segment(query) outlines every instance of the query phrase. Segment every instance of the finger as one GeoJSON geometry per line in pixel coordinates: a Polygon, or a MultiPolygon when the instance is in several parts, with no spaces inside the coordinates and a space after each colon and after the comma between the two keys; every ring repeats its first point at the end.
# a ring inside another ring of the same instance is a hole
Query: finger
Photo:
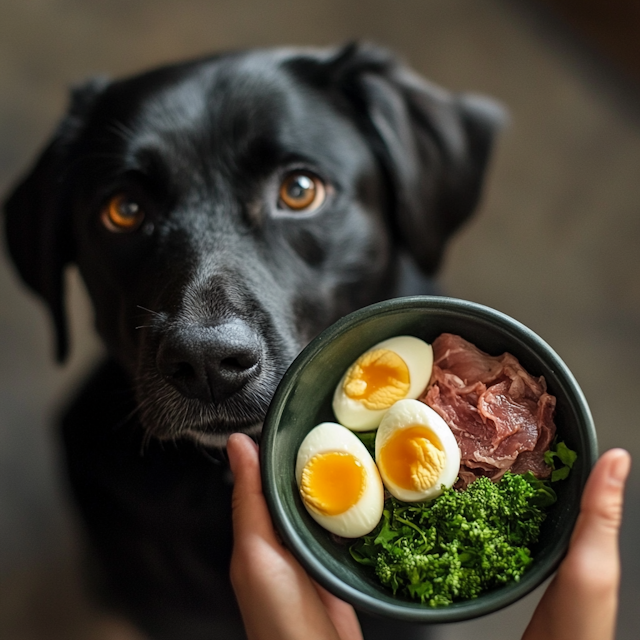
{"type": "Polygon", "coordinates": [[[581,505],[581,512],[572,537],[568,555],[562,570],[586,588],[603,591],[610,590],[613,583],[616,587],[619,578],[618,537],[622,518],[624,491],[624,485],[630,470],[631,460],[627,451],[620,449],[614,449],[603,454],[591,473],[584,490],[581,505]]]}
{"type": "Polygon", "coordinates": [[[603,454],[591,473],[584,490],[581,502],[581,513],[571,541],[572,548],[576,545],[598,548],[603,544],[609,545],[616,540],[621,522],[622,514],[624,484],[629,473],[631,464],[631,458],[627,451],[620,449],[612,449],[603,454]]]}
{"type": "Polygon", "coordinates": [[[235,544],[239,544],[244,542],[247,537],[258,536],[270,543],[279,544],[275,535],[271,519],[262,491],[258,450],[257,446],[246,434],[234,433],[229,438],[227,445],[230,466],[234,477],[234,487],[232,499],[232,512],[235,544]]]}
{"type": "Polygon", "coordinates": [[[336,597],[314,581],[312,581],[320,599],[341,640],[362,640],[362,634],[359,622],[353,607],[336,597]]]}
{"type": "Polygon", "coordinates": [[[610,640],[614,639],[620,569],[619,565],[618,536],[622,515],[624,484],[629,472],[631,461],[628,453],[620,449],[614,449],[603,454],[592,471],[585,487],[581,504],[581,512],[570,543],[569,551],[557,574],[541,600],[522,640],[610,640]]]}

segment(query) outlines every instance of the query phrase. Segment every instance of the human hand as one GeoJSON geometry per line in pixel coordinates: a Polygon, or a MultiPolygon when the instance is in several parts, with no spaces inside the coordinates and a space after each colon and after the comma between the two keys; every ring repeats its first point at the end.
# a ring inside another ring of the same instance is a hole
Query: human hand
{"type": "MultiPolygon", "coordinates": [[[[231,576],[249,640],[345,639],[362,640],[362,634],[353,609],[314,583],[276,537],[261,489],[257,447],[248,437],[238,434],[230,437],[228,448],[230,463],[235,478],[234,499],[234,549],[231,566],[231,576]]],[[[614,640],[619,578],[618,534],[621,521],[624,484],[630,468],[630,456],[626,451],[615,449],[604,454],[593,469],[583,493],[581,510],[567,556],[539,604],[522,640],[614,640]]]]}
{"type": "Polygon", "coordinates": [[[524,635],[522,640],[614,640],[620,573],[618,537],[622,514],[624,484],[630,470],[631,458],[625,450],[614,449],[604,453],[593,469],[585,487],[581,503],[581,511],[570,544],[569,551],[559,570],[540,602],[524,635]]]}
{"type": "Polygon", "coordinates": [[[234,546],[231,562],[231,579],[249,640],[362,640],[362,633],[353,608],[329,593],[310,579],[304,570],[276,536],[262,491],[257,445],[244,434],[234,434],[228,439],[227,450],[230,464],[234,477],[233,510],[234,546]]]}

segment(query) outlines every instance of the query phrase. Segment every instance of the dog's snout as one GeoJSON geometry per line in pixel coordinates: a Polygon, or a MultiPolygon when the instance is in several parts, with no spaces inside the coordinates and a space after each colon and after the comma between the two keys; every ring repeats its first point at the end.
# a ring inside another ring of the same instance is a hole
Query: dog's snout
{"type": "Polygon", "coordinates": [[[260,374],[262,355],[262,343],[257,334],[243,321],[235,320],[222,324],[211,326],[192,324],[175,329],[166,335],[161,344],[158,352],[157,365],[163,377],[186,397],[198,399],[204,402],[220,403],[242,389],[249,382],[260,374]]]}

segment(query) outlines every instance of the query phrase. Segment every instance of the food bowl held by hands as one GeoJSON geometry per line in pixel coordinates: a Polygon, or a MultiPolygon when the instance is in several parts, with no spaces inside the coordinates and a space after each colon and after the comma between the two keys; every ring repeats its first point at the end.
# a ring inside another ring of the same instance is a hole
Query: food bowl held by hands
{"type": "Polygon", "coordinates": [[[586,479],[597,457],[596,435],[589,408],[574,377],[556,353],[536,334],[517,321],[493,309],[474,303],[450,298],[418,296],[388,300],[357,311],[341,319],[318,336],[305,348],[287,371],[276,392],[264,424],[261,446],[263,488],[274,523],[284,542],[311,576],[336,596],[369,613],[410,622],[439,623],[466,620],[498,610],[528,594],[555,571],[566,552],[573,527],[579,512],[580,498],[586,479]],[[369,568],[357,563],[350,555],[348,545],[339,543],[310,517],[301,500],[294,473],[298,448],[309,431],[322,422],[335,422],[332,405],[334,390],[347,368],[370,347],[393,336],[412,335],[430,343],[442,333],[458,334],[492,356],[510,352],[534,376],[544,376],[550,393],[557,398],[555,420],[558,438],[578,453],[578,457],[567,479],[553,484],[559,500],[549,509],[538,541],[532,550],[535,559],[519,581],[510,583],[471,599],[436,608],[394,595],[377,581],[369,568]]]}

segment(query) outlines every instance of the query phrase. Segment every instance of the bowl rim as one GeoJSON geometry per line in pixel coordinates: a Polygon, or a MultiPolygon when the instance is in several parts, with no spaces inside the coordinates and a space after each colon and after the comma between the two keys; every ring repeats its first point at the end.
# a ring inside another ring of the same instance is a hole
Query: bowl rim
{"type": "Polygon", "coordinates": [[[531,568],[519,582],[511,583],[508,590],[501,589],[486,593],[476,599],[461,601],[443,608],[433,608],[403,600],[391,603],[377,599],[345,583],[323,565],[309,549],[296,529],[283,515],[285,510],[276,482],[276,474],[272,472],[278,463],[274,457],[277,426],[298,375],[329,342],[375,315],[394,313],[420,308],[461,313],[486,321],[489,317],[501,330],[523,339],[538,352],[544,353],[544,359],[571,391],[573,404],[585,429],[585,476],[582,481],[581,492],[588,474],[598,457],[597,438],[593,419],[585,397],[573,374],[555,351],[539,335],[517,320],[500,311],[478,303],[446,296],[409,296],[382,301],[355,311],[341,318],[318,335],[305,347],[289,367],[276,390],[264,423],[260,448],[262,484],[267,504],[277,531],[285,545],[314,579],[337,597],[370,614],[409,622],[434,624],[463,621],[491,613],[511,604],[534,590],[555,571],[565,555],[573,527],[564,531],[546,563],[531,568]]]}

